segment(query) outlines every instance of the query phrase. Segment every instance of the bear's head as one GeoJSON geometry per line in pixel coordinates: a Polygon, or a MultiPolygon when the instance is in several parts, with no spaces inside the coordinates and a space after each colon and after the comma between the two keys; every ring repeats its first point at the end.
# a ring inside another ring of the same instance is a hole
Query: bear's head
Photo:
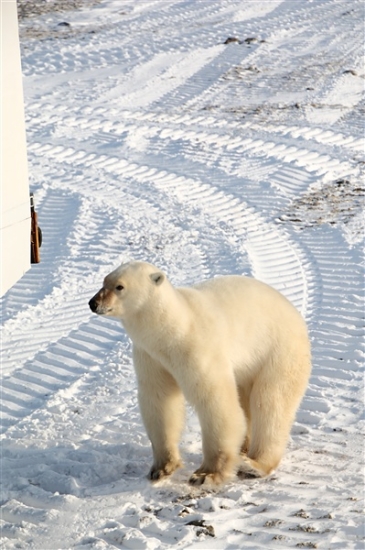
{"type": "Polygon", "coordinates": [[[150,308],[151,299],[157,293],[157,288],[166,280],[166,276],[154,266],[145,262],[140,262],[134,261],[123,264],[108,275],[104,280],[103,286],[89,302],[90,309],[96,314],[109,316],[117,318],[123,321],[142,311],[147,302],[150,308]]]}

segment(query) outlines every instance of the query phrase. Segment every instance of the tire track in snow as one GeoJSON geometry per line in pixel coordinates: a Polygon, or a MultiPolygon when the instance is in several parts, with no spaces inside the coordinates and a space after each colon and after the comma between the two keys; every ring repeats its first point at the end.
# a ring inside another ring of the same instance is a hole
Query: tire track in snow
{"type": "Polygon", "coordinates": [[[216,59],[222,49],[222,46],[213,46],[210,48],[201,48],[192,52],[178,53],[164,53],[159,56],[155,56],[150,64],[145,64],[133,71],[130,80],[114,87],[115,88],[101,98],[100,103],[105,105],[105,102],[119,104],[120,100],[120,96],[123,96],[123,105],[126,107],[141,108],[151,104],[159,103],[162,99],[166,105],[165,97],[172,94],[171,90],[178,89],[177,100],[181,104],[181,89],[187,86],[190,93],[194,95],[200,90],[200,85],[204,86],[205,78],[203,82],[197,82],[197,73],[203,72],[204,75],[207,72],[205,66],[212,63],[211,59],[216,59]],[[153,67],[153,74],[151,74],[151,64],[156,65],[156,57],[158,57],[157,70],[153,67]],[[195,83],[192,91],[189,81],[193,79],[195,83]],[[145,73],[149,73],[149,79],[146,81],[145,73]],[[174,56],[175,63],[171,63],[171,56],[174,56]]]}
{"type": "MultiPolygon", "coordinates": [[[[313,4],[309,9],[300,7],[300,3],[283,2],[273,13],[271,18],[265,18],[265,28],[258,19],[251,28],[252,36],[265,37],[266,42],[253,50],[246,60],[230,70],[237,75],[229,74],[214,82],[205,95],[197,97],[195,101],[188,105],[190,109],[205,108],[215,111],[228,112],[260,120],[282,121],[299,117],[307,122],[315,123],[319,116],[328,111],[328,122],[332,122],[347,113],[352,105],[336,105],[337,91],[337,81],[343,79],[342,71],[345,63],[353,64],[354,58],[359,60],[359,75],[355,78],[359,91],[362,87],[362,45],[361,41],[363,13],[361,3],[355,1],[353,10],[346,12],[343,4],[330,1],[313,4]],[[322,33],[323,18],[336,13],[338,25],[332,33],[327,33],[325,42],[322,33]],[[325,104],[333,89],[331,104],[325,104]],[[298,69],[293,67],[293,58],[297,60],[298,69]],[[307,16],[310,16],[310,34],[308,30],[307,16]],[[349,20],[353,26],[350,33],[349,20]],[[317,101],[323,95],[323,101],[317,101]],[[224,105],[220,100],[224,96],[224,105]],[[270,59],[269,67],[266,59],[270,59]],[[333,110],[334,118],[330,117],[333,110]]],[[[233,49],[240,46],[231,45],[233,49]]]]}
{"type": "Polygon", "coordinates": [[[83,374],[101,363],[106,351],[109,352],[111,346],[118,344],[123,340],[123,335],[116,323],[108,323],[108,330],[103,331],[99,322],[95,331],[95,321],[88,320],[62,338],[58,332],[56,342],[48,342],[46,348],[42,350],[40,346],[36,346],[37,350],[30,359],[23,361],[20,368],[2,380],[2,404],[1,433],[31,414],[35,410],[44,406],[45,402],[51,395],[68,386],[83,374]]]}
{"type": "MultiPolygon", "coordinates": [[[[58,80],[67,83],[67,73],[76,72],[81,79],[94,79],[94,72],[98,70],[98,76],[113,77],[116,67],[137,67],[150,61],[161,51],[167,52],[173,55],[177,52],[192,53],[192,44],[195,50],[201,43],[206,44],[211,34],[199,24],[190,24],[197,18],[221,18],[234,16],[234,5],[217,7],[208,3],[194,5],[186,4],[179,11],[177,8],[173,16],[161,7],[154,13],[149,12],[147,17],[141,10],[133,11],[113,23],[113,28],[100,31],[91,37],[86,34],[81,45],[78,37],[70,37],[61,51],[55,51],[52,42],[48,43],[35,44],[31,52],[24,50],[23,54],[25,74],[37,84],[39,76],[47,74],[64,74],[58,80]],[[142,42],[137,45],[134,37],[136,33],[143,37],[142,42]],[[181,35],[181,27],[185,28],[184,38],[181,35]],[[124,33],[126,23],[128,23],[128,33],[124,33]]],[[[211,47],[223,42],[216,39],[211,41],[211,47]]],[[[101,89],[111,88],[101,85],[101,89]]]]}
{"type": "Polygon", "coordinates": [[[328,150],[328,145],[334,148],[342,148],[349,149],[350,153],[363,152],[363,139],[354,137],[353,135],[347,135],[343,133],[327,129],[312,127],[314,126],[294,126],[296,125],[287,126],[282,124],[278,125],[267,124],[264,128],[261,126],[256,124],[252,124],[251,128],[256,129],[260,131],[264,130],[269,133],[274,133],[286,136],[288,135],[296,140],[300,137],[302,140],[311,141],[326,145],[326,150],[328,150]]]}
{"type": "MultiPolygon", "coordinates": [[[[50,200],[45,199],[44,203],[54,205],[55,209],[47,212],[43,212],[44,216],[40,217],[40,223],[46,229],[51,229],[46,235],[47,245],[52,258],[59,257],[59,264],[54,271],[53,276],[48,287],[44,284],[45,293],[38,294],[38,299],[36,303],[25,304],[28,308],[20,310],[17,315],[5,322],[3,328],[3,339],[8,343],[4,350],[2,360],[3,372],[16,368],[22,357],[30,357],[33,351],[45,346],[49,340],[74,328],[77,323],[84,320],[86,308],[82,306],[87,294],[87,290],[92,288],[94,274],[85,273],[85,263],[90,240],[96,237],[107,240],[109,234],[113,233],[114,227],[108,227],[101,215],[97,224],[97,217],[92,215],[87,218],[83,217],[82,208],[85,208],[85,202],[73,199],[73,204],[77,204],[78,215],[67,220],[67,208],[71,201],[70,196],[65,196],[61,203],[57,199],[59,191],[53,189],[49,191],[50,200]],[[82,261],[73,266],[71,248],[76,249],[78,236],[77,229],[81,223],[86,237],[83,245],[86,250],[85,258],[81,255],[82,261]],[[28,343],[25,350],[18,342],[19,333],[28,343]],[[55,252],[58,248],[64,252],[59,256],[55,252]],[[70,310],[74,311],[71,317],[66,314],[70,310]],[[33,334],[33,338],[27,338],[26,334],[33,334]],[[86,290],[81,289],[86,286],[86,290]]],[[[5,304],[23,300],[23,279],[5,295],[5,304]]],[[[28,276],[35,278],[37,284],[41,284],[31,271],[28,276]]],[[[46,268],[46,273],[40,273],[47,278],[49,274],[46,268]]],[[[94,262],[97,271],[97,258],[94,262]]]]}
{"type": "MultiPolygon", "coordinates": [[[[275,224],[269,223],[251,208],[247,208],[245,203],[238,204],[239,200],[235,197],[211,186],[190,178],[151,167],[104,155],[89,160],[91,164],[102,168],[107,173],[132,179],[140,184],[152,186],[166,194],[171,196],[181,204],[192,209],[205,212],[217,222],[223,223],[232,228],[235,234],[240,240],[246,238],[249,244],[250,261],[253,265],[252,274],[271,284],[273,267],[271,263],[277,254],[271,254],[270,250],[277,247],[281,248],[280,284],[276,276],[273,285],[277,287],[305,314],[307,307],[308,295],[306,278],[301,261],[298,257],[299,250],[275,224]],[[266,249],[265,258],[259,259],[266,249]],[[260,252],[256,254],[256,246],[260,252]]],[[[74,158],[76,149],[72,155],[71,148],[66,148],[69,153],[65,158],[63,151],[54,151],[50,154],[56,157],[60,154],[64,162],[69,162],[77,165],[80,160],[74,158]]]]}
{"type": "Polygon", "coordinates": [[[315,322],[308,322],[313,335],[312,349],[313,357],[313,369],[310,386],[305,396],[297,415],[297,422],[305,425],[315,436],[319,445],[327,447],[328,435],[336,431],[346,433],[346,445],[351,446],[351,441],[354,436],[354,449],[363,426],[363,390],[362,385],[365,348],[363,344],[364,322],[363,314],[365,303],[363,291],[363,274],[361,268],[354,269],[356,263],[352,257],[352,253],[340,232],[321,227],[302,232],[302,240],[310,252],[312,265],[316,265],[317,272],[315,280],[318,300],[315,322]],[[334,255],[340,259],[334,271],[334,255]]]}
{"type": "MultiPolygon", "coordinates": [[[[42,406],[52,393],[69,384],[93,364],[94,356],[101,357],[105,347],[105,339],[100,336],[96,339],[93,330],[91,337],[87,335],[94,321],[85,320],[91,316],[87,303],[109,269],[105,267],[106,256],[113,259],[113,246],[109,247],[102,260],[99,245],[104,242],[115,242],[117,238],[115,221],[106,219],[102,212],[97,214],[90,205],[90,199],[73,201],[80,206],[77,217],[69,220],[64,215],[63,208],[68,206],[69,197],[62,202],[62,211],[59,210],[59,191],[51,188],[49,201],[45,197],[43,204],[53,204],[54,209],[49,212],[43,210],[44,218],[40,217],[43,227],[53,227],[47,235],[49,248],[53,249],[53,258],[57,257],[53,247],[58,247],[60,224],[67,229],[67,222],[73,227],[65,239],[65,231],[61,233],[62,247],[66,250],[65,255],[61,257],[51,292],[38,295],[37,304],[29,304],[27,309],[23,309],[14,317],[5,322],[2,334],[2,371],[3,425],[5,429],[31,413],[35,409],[42,406]],[[96,268],[92,274],[88,272],[90,258],[96,268]],[[92,349],[92,353],[88,353],[88,348],[92,349]]],[[[6,302],[18,301],[22,299],[22,286],[15,286],[5,297],[6,302]]],[[[123,336],[117,325],[109,331],[109,345],[113,346],[116,341],[123,340],[123,336]]],[[[61,184],[64,189],[65,180],[61,180],[61,184]]],[[[57,174],[57,167],[52,168],[57,174]]]]}
{"type": "MultiPolygon", "coordinates": [[[[217,73],[221,72],[223,76],[225,67],[240,66],[244,59],[247,65],[254,65],[258,61],[260,66],[265,63],[269,50],[271,63],[274,56],[272,50],[277,48],[278,58],[277,69],[280,74],[283,64],[283,54],[285,55],[285,43],[290,37],[307,33],[307,21],[318,30],[319,36],[322,27],[324,14],[333,11],[337,12],[339,16],[343,16],[343,7],[334,2],[330,1],[319,5],[303,8],[288,2],[281,3],[270,15],[266,15],[263,28],[259,17],[250,21],[245,32],[254,31],[256,36],[267,37],[268,43],[250,48],[240,45],[234,44],[225,49],[219,59],[214,60],[211,71],[214,76],[213,86],[210,91],[210,71],[203,71],[200,78],[197,74],[193,81],[188,81],[181,87],[164,97],[164,108],[176,106],[180,107],[185,104],[187,108],[196,107],[196,101],[200,103],[206,99],[203,89],[207,88],[207,97],[216,95],[217,99],[222,95],[222,82],[218,82],[218,94],[211,93],[216,86],[217,73]],[[189,104],[189,99],[196,96],[196,100],[189,104]],[[286,29],[284,34],[282,28],[286,29]]],[[[242,25],[237,25],[237,22],[221,23],[216,26],[216,36],[225,36],[232,34],[232,29],[242,31],[242,25]]],[[[306,59],[311,59],[311,53],[319,43],[317,33],[313,33],[308,44],[298,44],[299,55],[302,55],[302,50],[310,52],[306,59]]],[[[336,42],[341,59],[348,54],[349,45],[347,40],[346,51],[343,45],[343,37],[335,33],[332,40],[336,42]]],[[[258,91],[255,87],[253,93],[246,87],[245,100],[250,102],[258,91]]],[[[354,40],[353,50],[362,46],[359,40],[354,40]]],[[[359,19],[353,18],[361,34],[359,19]]],[[[357,11],[362,10],[358,2],[357,11]]],[[[333,43],[326,48],[333,49],[333,43]]],[[[297,54],[291,50],[290,55],[297,54]]],[[[212,42],[215,36],[210,36],[212,42]]],[[[348,38],[346,27],[346,38],[348,38]]],[[[308,33],[305,38],[308,40],[308,33]]],[[[245,37],[239,35],[241,39],[245,37]]]]}
{"type": "MultiPolygon", "coordinates": [[[[285,197],[290,198],[296,196],[325,174],[327,180],[352,175],[359,178],[359,165],[351,156],[359,150],[362,140],[353,140],[344,144],[349,148],[348,161],[338,161],[339,154],[337,142],[342,141],[344,137],[333,132],[286,127],[282,125],[275,127],[271,125],[266,128],[255,123],[246,123],[229,129],[221,128],[217,120],[217,133],[209,132],[197,123],[195,118],[172,116],[170,121],[163,117],[153,124],[149,121],[141,123],[118,122],[111,126],[107,118],[66,120],[70,127],[68,134],[75,128],[80,126],[100,143],[128,142],[128,136],[143,135],[143,139],[147,140],[149,149],[154,153],[174,156],[178,147],[186,158],[190,158],[192,162],[211,165],[214,163],[231,175],[250,177],[273,186],[285,197]],[[328,145],[318,149],[318,141],[325,143],[329,140],[334,143],[333,152],[329,153],[328,145]],[[280,138],[274,142],[270,132],[280,133],[280,138]],[[312,143],[312,136],[318,137],[316,141],[312,143]],[[225,160],[229,155],[229,166],[225,160]],[[260,175],[256,172],[260,164],[260,175]],[[192,130],[185,129],[187,125],[192,130]]],[[[215,120],[210,120],[214,127],[215,120]]]]}
{"type": "MultiPolygon", "coordinates": [[[[215,145],[220,139],[223,143],[230,140],[230,136],[210,135],[206,133],[199,137],[199,132],[185,132],[180,129],[175,130],[167,130],[165,127],[161,132],[159,138],[163,132],[164,139],[173,137],[173,139],[180,138],[190,141],[195,141],[200,138],[200,142],[205,142],[208,140],[215,145]]],[[[293,167],[287,169],[288,175],[284,174],[284,173],[277,176],[276,181],[281,181],[281,185],[290,189],[292,193],[297,192],[298,187],[292,176],[295,170],[293,167]],[[289,180],[289,176],[291,176],[291,181],[289,180]]],[[[308,154],[307,156],[309,157],[307,163],[311,169],[313,165],[320,164],[321,166],[325,165],[325,170],[328,172],[331,161],[327,156],[323,156],[323,158],[316,153],[317,159],[313,159],[313,155],[308,154]]],[[[280,147],[276,147],[276,153],[271,154],[276,158],[287,157],[287,147],[281,145],[280,147]]],[[[249,150],[250,149],[265,146],[265,142],[263,143],[259,140],[248,140],[249,150]]],[[[238,138],[234,144],[234,148],[238,148],[240,155],[242,152],[242,144],[248,139],[244,140],[238,138]]],[[[307,151],[306,150],[298,152],[298,157],[306,156],[307,151]]],[[[92,126],[104,124],[104,123],[95,121],[92,126]]],[[[107,161],[112,165],[114,161],[107,161]]],[[[291,155],[293,156],[293,151],[291,151],[291,155]]],[[[220,150],[217,155],[221,154],[220,150]]],[[[155,128],[151,131],[155,132],[155,128]]],[[[288,161],[291,162],[292,158],[288,161]]]]}

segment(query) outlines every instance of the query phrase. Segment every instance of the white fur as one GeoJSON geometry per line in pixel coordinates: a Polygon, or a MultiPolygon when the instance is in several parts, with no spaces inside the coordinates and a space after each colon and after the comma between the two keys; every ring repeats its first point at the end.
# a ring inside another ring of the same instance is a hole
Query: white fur
{"type": "Polygon", "coordinates": [[[152,265],[142,262],[131,262],[121,266],[106,277],[103,287],[89,303],[94,312],[119,318],[133,342],[133,358],[138,381],[139,404],[144,423],[153,448],[154,462],[150,472],[150,479],[158,479],[173,472],[181,463],[178,445],[184,421],[184,397],[195,407],[201,424],[203,448],[203,463],[190,479],[191,484],[201,484],[207,478],[218,484],[239,470],[247,474],[264,476],[276,468],[282,457],[296,412],[307,385],[311,369],[310,348],[306,326],[301,316],[286,298],[268,285],[250,278],[239,276],[218,277],[187,288],[174,288],[163,273],[152,265]]]}

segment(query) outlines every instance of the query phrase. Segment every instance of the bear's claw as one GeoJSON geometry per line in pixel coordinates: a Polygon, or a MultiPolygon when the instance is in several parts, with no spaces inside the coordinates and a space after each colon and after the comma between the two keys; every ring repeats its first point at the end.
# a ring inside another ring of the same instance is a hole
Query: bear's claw
{"type": "Polygon", "coordinates": [[[191,477],[190,476],[189,483],[190,485],[199,486],[203,484],[204,484],[207,474],[194,473],[191,477]]]}
{"type": "Polygon", "coordinates": [[[152,481],[157,481],[169,475],[170,474],[166,473],[163,469],[151,469],[151,470],[148,475],[148,479],[149,479],[152,481]]]}

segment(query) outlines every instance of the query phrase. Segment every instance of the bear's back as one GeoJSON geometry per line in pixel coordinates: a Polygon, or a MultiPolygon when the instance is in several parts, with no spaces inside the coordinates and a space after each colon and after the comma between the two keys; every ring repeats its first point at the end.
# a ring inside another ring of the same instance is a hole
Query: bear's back
{"type": "Polygon", "coordinates": [[[197,303],[200,303],[199,294],[202,300],[203,308],[205,304],[213,310],[217,308],[217,312],[227,313],[229,317],[244,318],[245,322],[259,324],[263,327],[268,324],[291,323],[298,327],[306,327],[303,317],[288,299],[277,290],[263,282],[253,278],[239,275],[227,275],[213,278],[196,284],[191,287],[192,291],[197,293],[196,297],[197,303]]]}

